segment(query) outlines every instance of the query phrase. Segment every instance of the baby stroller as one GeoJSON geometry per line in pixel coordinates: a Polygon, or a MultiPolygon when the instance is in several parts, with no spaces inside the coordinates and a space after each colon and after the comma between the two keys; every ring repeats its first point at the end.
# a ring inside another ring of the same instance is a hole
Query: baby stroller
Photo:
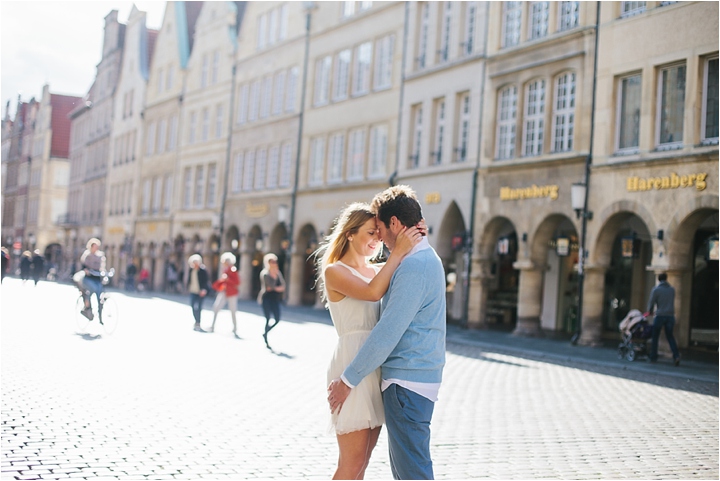
{"type": "Polygon", "coordinates": [[[629,311],[627,315],[621,322],[619,326],[622,341],[618,347],[618,359],[625,359],[628,361],[633,361],[639,356],[647,357],[649,353],[647,343],[652,337],[652,326],[648,321],[645,315],[636,309],[629,311]]]}

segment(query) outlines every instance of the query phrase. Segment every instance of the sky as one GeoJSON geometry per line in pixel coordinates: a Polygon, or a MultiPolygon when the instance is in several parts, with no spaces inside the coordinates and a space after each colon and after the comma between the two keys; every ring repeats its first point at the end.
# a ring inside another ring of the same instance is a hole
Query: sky
{"type": "Polygon", "coordinates": [[[84,96],[92,85],[98,64],[101,59],[105,16],[113,9],[118,10],[119,22],[126,23],[134,2],[138,9],[147,13],[146,23],[148,28],[160,29],[166,1],[121,1],[105,0],[83,1],[44,1],[28,0],[16,1],[0,0],[0,96],[3,119],[6,112],[6,103],[10,99],[10,115],[14,117],[18,93],[25,102],[33,97],[40,98],[44,84],[48,83],[51,93],[80,96],[84,96]]]}

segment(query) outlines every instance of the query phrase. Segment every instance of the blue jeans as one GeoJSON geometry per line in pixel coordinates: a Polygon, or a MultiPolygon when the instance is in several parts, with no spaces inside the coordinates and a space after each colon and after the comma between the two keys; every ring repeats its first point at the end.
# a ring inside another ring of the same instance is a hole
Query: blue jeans
{"type": "Polygon", "coordinates": [[[197,294],[190,293],[190,302],[193,312],[194,319],[196,324],[199,324],[201,319],[202,304],[205,298],[197,294]]]}
{"type": "Polygon", "coordinates": [[[658,342],[661,330],[664,326],[667,340],[672,352],[674,360],[679,358],[679,353],[673,333],[674,326],[676,321],[674,316],[658,316],[654,317],[650,357],[650,361],[656,361],[658,356],[658,342]]]}
{"type": "Polygon", "coordinates": [[[100,295],[103,291],[103,286],[100,280],[86,276],[84,276],[82,283],[83,287],[88,291],[90,291],[90,295],[87,300],[90,301],[92,294],[95,294],[98,302],[98,306],[100,306],[100,295]]]}
{"type": "Polygon", "coordinates": [[[383,393],[383,400],[387,427],[391,468],[394,479],[434,479],[433,469],[430,454],[430,423],[434,408],[434,403],[428,399],[416,393],[392,383],[383,393]]]}

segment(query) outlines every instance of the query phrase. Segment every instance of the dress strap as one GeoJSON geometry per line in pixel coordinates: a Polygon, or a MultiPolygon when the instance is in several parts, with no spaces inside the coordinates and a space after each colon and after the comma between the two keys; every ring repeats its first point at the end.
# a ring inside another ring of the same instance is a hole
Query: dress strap
{"type": "MultiPolygon", "coordinates": [[[[352,274],[356,276],[369,281],[373,279],[368,277],[367,277],[362,274],[354,268],[338,260],[334,263],[340,265],[341,265],[351,271],[352,274]]],[[[377,275],[377,270],[373,267],[374,270],[377,275]]]]}

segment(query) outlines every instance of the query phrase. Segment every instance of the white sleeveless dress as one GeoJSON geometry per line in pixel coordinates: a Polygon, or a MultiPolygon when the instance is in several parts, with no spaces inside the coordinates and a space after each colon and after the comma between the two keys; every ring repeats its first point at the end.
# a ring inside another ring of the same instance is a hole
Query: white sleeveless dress
{"type": "MultiPolygon", "coordinates": [[[[337,345],[327,373],[328,384],[339,377],[354,358],[376,324],[380,314],[380,302],[363,301],[346,297],[337,302],[327,301],[332,319],[339,337],[337,345]]],[[[333,428],[338,435],[360,430],[381,426],[385,421],[381,390],[381,371],[379,368],[367,376],[351,391],[340,412],[331,414],[331,432],[333,428]]],[[[367,282],[373,280],[362,275],[355,269],[339,261],[335,263],[347,268],[356,276],[367,282]]],[[[377,274],[379,268],[375,268],[377,274]]]]}

